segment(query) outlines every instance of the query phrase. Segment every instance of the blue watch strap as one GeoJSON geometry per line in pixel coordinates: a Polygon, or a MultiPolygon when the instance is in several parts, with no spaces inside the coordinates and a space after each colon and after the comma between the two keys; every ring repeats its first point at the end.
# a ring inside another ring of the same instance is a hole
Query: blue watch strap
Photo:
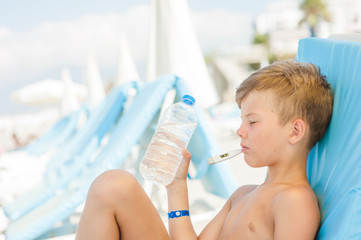
{"type": "Polygon", "coordinates": [[[189,210],[177,210],[175,211],[170,211],[172,212],[168,213],[168,217],[169,219],[171,218],[175,218],[185,216],[189,216],[189,210]]]}

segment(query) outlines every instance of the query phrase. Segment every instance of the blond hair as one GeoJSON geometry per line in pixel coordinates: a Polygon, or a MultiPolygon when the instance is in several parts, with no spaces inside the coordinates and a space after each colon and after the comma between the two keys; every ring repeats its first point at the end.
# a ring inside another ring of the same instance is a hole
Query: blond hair
{"type": "Polygon", "coordinates": [[[288,122],[294,119],[299,118],[303,119],[310,127],[310,135],[308,145],[308,150],[311,150],[318,140],[324,135],[332,115],[333,96],[333,92],[330,85],[326,80],[325,76],[320,73],[320,69],[309,63],[304,63],[293,61],[277,62],[259,70],[251,75],[241,83],[236,92],[236,101],[240,108],[242,99],[249,93],[254,90],[262,91],[271,90],[274,94],[274,105],[278,111],[280,125],[284,125],[288,122]]]}

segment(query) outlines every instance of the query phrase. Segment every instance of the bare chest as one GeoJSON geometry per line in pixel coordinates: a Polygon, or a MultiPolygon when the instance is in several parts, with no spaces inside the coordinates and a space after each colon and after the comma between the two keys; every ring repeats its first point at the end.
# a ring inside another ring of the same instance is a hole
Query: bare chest
{"type": "Polygon", "coordinates": [[[262,194],[254,194],[245,199],[241,199],[232,203],[231,209],[226,219],[221,233],[218,239],[251,239],[253,240],[260,239],[264,240],[269,239],[273,239],[274,227],[272,214],[271,209],[270,201],[267,201],[267,197],[262,194]]]}

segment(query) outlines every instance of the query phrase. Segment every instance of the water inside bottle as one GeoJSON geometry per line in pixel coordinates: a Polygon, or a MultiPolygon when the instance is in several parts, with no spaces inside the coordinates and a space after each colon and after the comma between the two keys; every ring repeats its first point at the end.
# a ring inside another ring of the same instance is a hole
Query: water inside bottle
{"type": "Polygon", "coordinates": [[[140,170],[143,177],[158,184],[164,185],[168,185],[173,180],[182,159],[182,151],[187,145],[189,141],[185,142],[185,139],[189,139],[190,136],[193,132],[196,126],[196,123],[186,123],[187,127],[186,126],[187,131],[178,131],[177,126],[170,124],[164,125],[159,127],[156,131],[149,146],[144,156],[140,170]],[[189,136],[183,136],[189,134],[189,136]]]}

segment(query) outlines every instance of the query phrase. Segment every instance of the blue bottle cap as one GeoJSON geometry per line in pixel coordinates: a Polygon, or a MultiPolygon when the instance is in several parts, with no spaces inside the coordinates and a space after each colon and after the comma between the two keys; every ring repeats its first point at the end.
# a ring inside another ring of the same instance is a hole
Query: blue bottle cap
{"type": "Polygon", "coordinates": [[[188,95],[184,95],[182,99],[182,102],[188,105],[193,106],[195,104],[195,100],[192,96],[188,95]]]}

